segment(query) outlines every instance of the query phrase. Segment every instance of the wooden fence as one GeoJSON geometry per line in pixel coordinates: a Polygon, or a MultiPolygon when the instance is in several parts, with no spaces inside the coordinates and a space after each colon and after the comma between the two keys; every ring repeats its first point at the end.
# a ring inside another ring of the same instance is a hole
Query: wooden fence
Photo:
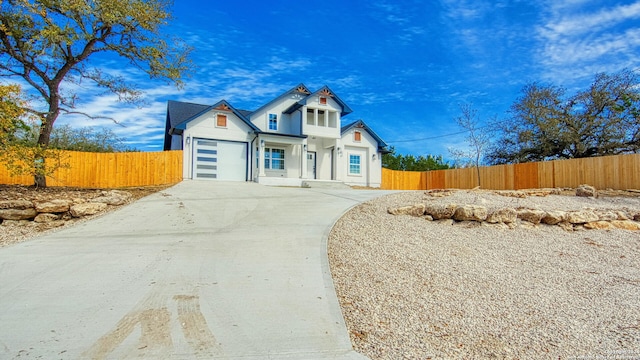
{"type": "MultiPolygon", "coordinates": [[[[183,177],[182,171],[183,155],[182,151],[144,152],[100,153],[74,152],[63,152],[70,168],[58,169],[52,176],[47,178],[47,186],[62,187],[99,188],[111,188],[162,185],[174,184],[180,182],[183,177]]],[[[11,176],[3,164],[0,164],[0,184],[33,185],[34,181],[32,176],[11,176]]]]}
{"type": "Polygon", "coordinates": [[[564,187],[576,187],[582,184],[588,184],[600,189],[640,189],[640,153],[614,156],[528,163],[509,165],[503,165],[480,168],[480,184],[478,184],[476,168],[441,170],[422,172],[408,172],[383,169],[381,188],[395,190],[421,190],[450,188],[469,189],[479,186],[484,189],[505,190],[564,187]]]}

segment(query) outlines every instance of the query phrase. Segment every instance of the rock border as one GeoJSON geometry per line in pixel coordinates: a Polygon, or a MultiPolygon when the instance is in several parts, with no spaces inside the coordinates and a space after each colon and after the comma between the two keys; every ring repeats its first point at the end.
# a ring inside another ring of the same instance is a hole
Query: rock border
{"type": "MultiPolygon", "coordinates": [[[[437,221],[452,225],[458,223],[469,225],[492,226],[508,229],[513,229],[519,227],[529,228],[541,225],[558,226],[567,231],[588,230],[606,230],[619,229],[635,231],[640,231],[640,210],[634,209],[613,210],[609,209],[586,209],[570,211],[554,210],[550,211],[532,208],[521,207],[515,208],[508,207],[490,211],[486,207],[469,204],[436,204],[423,203],[394,208],[388,208],[387,213],[394,215],[407,215],[424,218],[429,221],[437,221]]],[[[498,195],[521,198],[531,196],[544,196],[561,193],[559,189],[536,189],[538,190],[510,191],[493,191],[498,195]]],[[[587,185],[581,185],[576,191],[576,196],[583,196],[598,197],[597,189],[587,185]]],[[[424,193],[431,197],[444,197],[452,194],[457,190],[431,190],[424,193]]]]}
{"type": "Polygon", "coordinates": [[[604,210],[586,209],[574,211],[563,211],[559,210],[549,211],[527,208],[501,208],[489,213],[486,207],[475,205],[464,205],[450,204],[446,205],[434,204],[427,205],[423,204],[416,204],[402,207],[387,209],[388,213],[394,215],[409,215],[423,218],[429,221],[439,221],[453,223],[473,222],[483,225],[489,225],[504,228],[513,229],[519,227],[531,227],[542,224],[542,225],[559,226],[565,230],[572,231],[586,229],[598,229],[603,230],[620,229],[636,231],[640,230],[640,210],[604,210]]]}
{"type": "Polygon", "coordinates": [[[129,202],[133,199],[133,195],[127,191],[119,190],[110,190],[108,191],[101,191],[98,196],[90,199],[77,198],[71,199],[29,200],[24,199],[16,200],[8,200],[0,201],[0,225],[3,226],[27,225],[31,223],[38,223],[48,228],[60,227],[71,221],[81,218],[94,215],[104,211],[111,207],[123,205],[129,202]]]}

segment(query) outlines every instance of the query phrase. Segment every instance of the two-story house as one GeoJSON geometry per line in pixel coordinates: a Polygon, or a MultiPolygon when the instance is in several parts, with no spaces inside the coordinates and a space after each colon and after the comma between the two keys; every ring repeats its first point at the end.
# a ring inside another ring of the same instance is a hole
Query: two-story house
{"type": "Polygon", "coordinates": [[[304,84],[300,84],[253,111],[240,110],[223,100],[211,106],[172,101],[168,101],[164,150],[184,150],[184,179],[208,179],[238,181],[253,181],[268,185],[298,186],[315,181],[334,181],[352,185],[379,187],[381,182],[381,155],[387,151],[385,142],[361,120],[343,126],[343,118],[353,111],[327,85],[312,93],[304,84]]]}

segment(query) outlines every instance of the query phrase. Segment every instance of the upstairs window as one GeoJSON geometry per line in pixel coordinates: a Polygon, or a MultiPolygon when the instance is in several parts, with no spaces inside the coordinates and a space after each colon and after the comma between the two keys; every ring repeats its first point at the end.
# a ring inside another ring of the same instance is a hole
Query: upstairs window
{"type": "Polygon", "coordinates": [[[319,104],[322,105],[327,105],[327,97],[321,96],[319,98],[319,104]]]}
{"type": "Polygon", "coordinates": [[[216,117],[216,126],[218,127],[222,127],[226,128],[227,126],[227,116],[223,114],[217,114],[216,117]]]}
{"type": "Polygon", "coordinates": [[[359,131],[355,131],[354,134],[354,142],[361,142],[361,132],[359,131]]]}
{"type": "Polygon", "coordinates": [[[277,114],[269,114],[268,117],[268,129],[270,130],[277,131],[278,129],[278,123],[277,114]]]}

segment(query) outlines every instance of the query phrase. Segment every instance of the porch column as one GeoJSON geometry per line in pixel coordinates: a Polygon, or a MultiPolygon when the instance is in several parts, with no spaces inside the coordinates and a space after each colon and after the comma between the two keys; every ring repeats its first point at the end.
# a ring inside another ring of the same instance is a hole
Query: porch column
{"type": "Polygon", "coordinates": [[[265,170],[264,161],[265,144],[264,140],[259,137],[258,142],[259,149],[258,154],[258,160],[259,176],[262,177],[266,176],[265,170]]]}
{"type": "Polygon", "coordinates": [[[304,179],[308,178],[308,169],[307,152],[308,142],[306,138],[305,138],[300,146],[301,148],[301,167],[300,165],[301,173],[300,178],[304,179]]]}

